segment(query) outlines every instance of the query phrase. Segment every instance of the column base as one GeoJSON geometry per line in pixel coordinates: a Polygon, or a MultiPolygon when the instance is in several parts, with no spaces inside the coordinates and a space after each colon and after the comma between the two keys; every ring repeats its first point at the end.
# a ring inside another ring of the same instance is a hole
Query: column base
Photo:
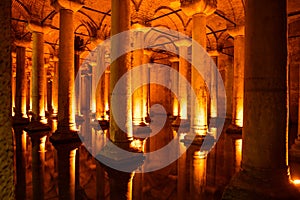
{"type": "Polygon", "coordinates": [[[96,155],[96,159],[105,167],[103,168],[117,169],[120,171],[119,169],[124,169],[121,171],[129,172],[133,172],[135,170],[140,166],[143,164],[145,158],[142,153],[143,152],[138,152],[136,149],[129,147],[131,145],[127,144],[114,143],[111,142],[102,148],[100,152],[96,155]],[[125,151],[118,151],[120,150],[114,146],[116,146],[121,148],[125,151]],[[103,161],[103,163],[100,162],[103,161]]]}
{"type": "Polygon", "coordinates": [[[288,180],[288,176],[282,178],[283,176],[278,175],[278,172],[274,172],[274,176],[269,175],[269,176],[256,177],[245,171],[241,171],[233,177],[230,183],[225,190],[222,197],[223,200],[235,200],[239,199],[244,200],[251,200],[255,199],[264,200],[287,200],[299,199],[300,194],[296,187],[288,180]]]}
{"type": "Polygon", "coordinates": [[[209,149],[213,146],[209,144],[214,144],[215,142],[215,141],[214,137],[213,137],[209,135],[196,135],[188,134],[186,135],[185,135],[184,139],[181,140],[181,142],[182,142],[186,145],[191,145],[202,146],[200,147],[207,149],[205,148],[209,149]],[[211,142],[207,142],[204,144],[206,145],[202,147],[204,140],[208,141],[212,141],[211,142]],[[209,138],[206,138],[207,137],[209,138]]]}
{"type": "Polygon", "coordinates": [[[289,151],[290,159],[291,161],[300,162],[300,140],[296,139],[295,141],[295,145],[294,143],[289,151]]]}
{"type": "Polygon", "coordinates": [[[173,121],[172,124],[173,127],[177,127],[186,128],[190,127],[190,121],[187,119],[180,119],[180,117],[177,117],[176,120],[173,121]]]}
{"type": "Polygon", "coordinates": [[[227,127],[226,132],[226,133],[231,134],[242,134],[242,127],[236,126],[238,125],[231,124],[227,127]]]}
{"type": "Polygon", "coordinates": [[[142,124],[137,126],[133,126],[133,134],[134,138],[139,139],[143,139],[149,137],[152,131],[152,129],[144,123],[142,124]]]}
{"type": "Polygon", "coordinates": [[[54,132],[50,138],[50,142],[55,146],[55,145],[64,144],[74,144],[76,146],[80,146],[80,145],[82,142],[79,136],[77,131],[71,131],[73,130],[66,131],[62,131],[56,130],[58,131],[54,132]]]}
{"type": "Polygon", "coordinates": [[[14,116],[13,119],[13,125],[24,125],[29,124],[29,118],[17,117],[14,116]]]}
{"type": "Polygon", "coordinates": [[[26,126],[24,130],[27,132],[38,132],[51,131],[51,127],[46,124],[42,123],[38,121],[32,121],[32,123],[31,121],[27,127],[26,126]]]}

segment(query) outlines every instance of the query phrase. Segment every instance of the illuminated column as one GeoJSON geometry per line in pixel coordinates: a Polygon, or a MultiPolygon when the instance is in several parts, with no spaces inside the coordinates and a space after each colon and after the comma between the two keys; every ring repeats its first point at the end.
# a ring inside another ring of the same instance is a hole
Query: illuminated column
{"type": "Polygon", "coordinates": [[[30,68],[30,72],[29,69],[26,73],[26,86],[27,84],[26,93],[26,112],[27,114],[30,110],[31,112],[31,66],[30,68]]]}
{"type": "Polygon", "coordinates": [[[44,63],[44,32],[45,32],[47,28],[31,23],[29,25],[28,23],[28,28],[32,33],[33,44],[32,49],[32,104],[32,120],[34,121],[38,121],[44,123],[45,123],[45,105],[44,101],[45,101],[44,95],[45,91],[45,85],[46,81],[44,63]]]}
{"type": "Polygon", "coordinates": [[[246,1],[245,46],[245,78],[244,119],[241,170],[232,180],[223,195],[223,199],[299,199],[300,194],[289,180],[287,158],[287,126],[288,128],[287,84],[287,9],[285,0],[264,0],[260,1],[246,1]]]}
{"type": "MultiPolygon", "coordinates": [[[[298,135],[295,141],[295,142],[292,146],[290,150],[291,159],[296,161],[300,161],[300,105],[298,108],[298,135]]],[[[299,103],[300,101],[300,94],[299,96],[299,103]]],[[[299,72],[299,78],[300,76],[300,70],[299,72]]],[[[300,83],[299,84],[300,86],[300,83]]]]}
{"type": "Polygon", "coordinates": [[[74,15],[83,5],[73,1],[63,0],[56,0],[52,5],[59,13],[60,17],[59,46],[59,59],[58,72],[59,76],[58,85],[58,121],[57,130],[50,138],[50,140],[57,151],[58,179],[59,199],[68,200],[75,200],[75,162],[76,152],[81,143],[80,139],[76,131],[75,122],[75,89],[74,76],[75,72],[74,65],[74,15]]]}
{"type": "Polygon", "coordinates": [[[11,93],[12,99],[12,112],[14,116],[15,113],[15,103],[16,87],[16,65],[14,64],[12,64],[11,84],[12,90],[12,95],[11,93]]]}
{"type": "Polygon", "coordinates": [[[97,84],[96,81],[99,81],[96,78],[96,69],[97,65],[94,63],[90,63],[91,69],[91,87],[90,104],[90,112],[92,113],[96,113],[96,88],[97,84]]]}
{"type": "Polygon", "coordinates": [[[69,132],[75,130],[75,106],[74,102],[75,98],[74,69],[74,19],[74,13],[79,10],[83,5],[72,1],[64,0],[59,0],[55,1],[53,6],[59,11],[60,16],[59,47],[59,63],[58,68],[59,72],[59,76],[58,105],[58,132],[69,132]]]}
{"type": "MultiPolygon", "coordinates": [[[[124,120],[118,125],[115,120],[111,110],[110,114],[110,138],[113,142],[120,143],[125,143],[131,139],[132,135],[132,119],[131,98],[129,97],[130,85],[131,80],[128,77],[126,81],[125,79],[125,84],[120,87],[120,91],[113,93],[114,88],[119,79],[130,70],[131,66],[130,57],[130,53],[126,53],[118,58],[112,62],[110,70],[111,70],[110,83],[110,92],[112,97],[113,98],[126,102],[121,106],[116,106],[119,102],[112,102],[111,105],[112,109],[115,109],[115,115],[124,115],[124,120]],[[123,126],[126,130],[126,134],[119,126],[123,126]]],[[[112,0],[111,35],[113,36],[124,31],[130,30],[130,0],[125,0],[121,2],[117,0],[112,0]]],[[[121,36],[111,41],[111,56],[113,59],[120,50],[124,51],[130,47],[130,34],[123,33],[122,38],[121,36]]]]}
{"type": "Polygon", "coordinates": [[[210,65],[210,81],[209,85],[210,89],[209,88],[210,94],[210,117],[212,118],[216,118],[218,114],[217,100],[218,92],[218,87],[217,83],[218,83],[217,77],[218,71],[218,60],[219,52],[216,50],[212,51],[210,51],[209,54],[211,56],[215,63],[215,65],[213,64],[210,65]]]}
{"type": "Polygon", "coordinates": [[[15,199],[14,190],[14,161],[13,157],[14,149],[13,145],[12,128],[11,112],[12,100],[12,89],[11,85],[12,73],[12,67],[11,58],[12,60],[11,50],[13,34],[12,33],[11,20],[12,0],[4,0],[6,1],[1,1],[0,6],[1,11],[0,14],[0,64],[0,82],[1,82],[0,86],[1,96],[0,111],[1,115],[0,120],[0,160],[1,160],[0,165],[1,174],[0,189],[1,187],[0,196],[1,199],[15,199]]]}
{"type": "Polygon", "coordinates": [[[80,90],[81,78],[80,71],[81,73],[80,67],[80,63],[81,45],[82,39],[78,36],[76,36],[75,39],[75,50],[74,71],[75,89],[75,115],[78,116],[80,115],[80,90]]]}
{"type": "Polygon", "coordinates": [[[107,120],[108,120],[109,115],[107,114],[107,110],[108,112],[110,108],[109,107],[110,96],[109,92],[110,88],[110,70],[106,70],[105,73],[104,91],[104,117],[105,115],[104,119],[107,120]]]}
{"type": "MultiPolygon", "coordinates": [[[[143,87],[141,86],[135,90],[132,96],[132,100],[133,124],[136,125],[143,124],[143,96],[143,87]]],[[[140,66],[143,64],[143,58],[144,52],[143,54],[143,49],[138,49],[134,51],[133,50],[132,56],[133,54],[132,68],[140,66]]],[[[133,33],[134,35],[134,46],[140,47],[143,46],[144,40],[144,35],[142,31],[135,30],[137,31],[133,33]]],[[[140,73],[133,78],[132,79],[132,87],[139,84],[144,79],[143,72],[144,71],[139,71],[140,73]]]]}
{"type": "Polygon", "coordinates": [[[234,28],[228,28],[228,32],[234,39],[234,70],[233,91],[233,107],[232,124],[238,127],[242,127],[243,125],[243,112],[244,90],[244,77],[245,55],[245,41],[244,26],[238,26],[234,28]]]}
{"type": "MultiPolygon", "coordinates": [[[[186,0],[183,1],[181,1],[181,6],[183,10],[188,16],[192,16],[193,24],[192,32],[192,36],[193,40],[202,46],[206,51],[206,20],[207,16],[213,14],[217,7],[217,1],[199,0],[191,2],[186,0]]],[[[205,135],[207,130],[207,102],[208,94],[206,84],[201,76],[193,66],[192,71],[192,79],[191,77],[192,86],[194,90],[198,100],[198,105],[193,100],[192,105],[191,127],[197,135],[205,135]]],[[[192,60],[195,66],[200,66],[203,62],[206,55],[199,55],[199,52],[196,52],[196,46],[192,44],[192,60]]]]}
{"type": "MultiPolygon", "coordinates": [[[[26,88],[27,83],[26,82],[25,63],[25,52],[26,48],[24,45],[22,46],[19,44],[17,44],[16,51],[16,86],[15,105],[15,120],[19,120],[27,118],[26,109],[26,92],[27,86],[26,88]]],[[[26,123],[27,121],[28,120],[23,121],[26,123]]]]}
{"type": "Polygon", "coordinates": [[[44,199],[44,185],[45,165],[45,146],[46,136],[47,132],[36,132],[34,133],[29,133],[30,139],[31,137],[32,149],[32,199],[37,200],[44,199]]]}
{"type": "MultiPolygon", "coordinates": [[[[175,120],[177,125],[181,124],[180,123],[180,114],[179,110],[180,110],[179,100],[179,96],[175,97],[175,95],[174,95],[172,104],[173,108],[173,116],[178,118],[175,120]]],[[[173,82],[171,83],[172,91],[177,91],[175,92],[179,93],[179,88],[178,81],[179,83],[179,78],[175,73],[173,78],[172,76],[172,78],[173,82]]],[[[172,69],[176,71],[177,72],[179,72],[179,62],[178,58],[174,58],[170,59],[172,69]]]]}
{"type": "Polygon", "coordinates": [[[55,57],[53,58],[54,72],[54,73],[52,85],[52,101],[53,113],[53,117],[57,117],[58,111],[58,75],[59,77],[58,72],[58,59],[59,58],[55,57]]]}
{"type": "MultiPolygon", "coordinates": [[[[189,63],[188,62],[185,58],[189,57],[188,56],[188,49],[190,45],[191,47],[191,41],[185,40],[178,40],[180,41],[175,41],[175,45],[179,47],[179,53],[185,57],[180,57],[179,66],[179,72],[186,80],[188,83],[188,67],[189,63]]],[[[178,86],[179,102],[180,106],[179,115],[181,120],[188,120],[188,95],[187,84],[184,82],[178,82],[178,86]]]]}
{"type": "MultiPolygon", "coordinates": [[[[143,117],[145,118],[145,122],[149,122],[150,116],[149,117],[150,101],[150,84],[148,84],[143,86],[143,117]]],[[[150,79],[150,71],[149,64],[151,61],[151,57],[153,53],[152,51],[144,49],[146,50],[142,51],[144,52],[143,60],[143,64],[148,64],[148,66],[143,72],[143,76],[147,83],[149,83],[150,79]]]]}
{"type": "Polygon", "coordinates": [[[49,65],[46,61],[48,59],[45,59],[45,62],[44,67],[45,69],[44,73],[45,71],[45,75],[44,90],[44,108],[46,113],[48,113],[48,107],[47,96],[49,95],[48,92],[48,80],[47,76],[48,70],[48,65],[49,65]]]}

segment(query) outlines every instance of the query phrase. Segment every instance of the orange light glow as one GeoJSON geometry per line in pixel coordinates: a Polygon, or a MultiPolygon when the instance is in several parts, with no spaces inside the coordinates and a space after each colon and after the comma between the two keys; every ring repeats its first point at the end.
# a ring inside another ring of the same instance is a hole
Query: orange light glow
{"type": "Polygon", "coordinates": [[[188,119],[187,112],[187,99],[181,99],[180,102],[180,115],[181,119],[188,119]]]}
{"type": "Polygon", "coordinates": [[[236,115],[235,124],[240,127],[244,126],[243,125],[243,105],[240,105],[244,102],[241,101],[239,103],[238,101],[238,106],[236,111],[236,115]]]}
{"type": "Polygon", "coordinates": [[[179,113],[178,108],[178,102],[177,98],[174,98],[173,105],[173,116],[178,116],[179,113]]]}
{"type": "Polygon", "coordinates": [[[242,139],[239,139],[235,140],[235,165],[237,172],[239,169],[241,164],[242,156],[242,139]]]}
{"type": "Polygon", "coordinates": [[[136,99],[136,101],[134,101],[135,103],[133,106],[133,124],[136,125],[140,124],[142,121],[143,116],[142,115],[142,108],[140,104],[138,103],[140,102],[139,99],[136,99]]]}
{"type": "Polygon", "coordinates": [[[292,180],[293,184],[297,185],[298,186],[299,185],[300,187],[300,179],[295,179],[297,180],[292,180]]]}

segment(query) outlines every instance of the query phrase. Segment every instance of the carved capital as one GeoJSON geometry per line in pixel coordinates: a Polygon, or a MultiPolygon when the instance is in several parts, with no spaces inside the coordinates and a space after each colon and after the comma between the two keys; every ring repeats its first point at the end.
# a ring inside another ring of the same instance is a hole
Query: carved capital
{"type": "Polygon", "coordinates": [[[62,9],[73,10],[71,11],[76,12],[82,8],[83,4],[81,1],[75,0],[74,1],[68,0],[54,0],[51,5],[57,10],[55,11],[60,11],[58,10],[62,9]]]}
{"type": "Polygon", "coordinates": [[[240,36],[244,36],[245,34],[245,29],[244,25],[238,25],[234,27],[227,27],[228,34],[232,36],[233,37],[240,36]]]}
{"type": "Polygon", "coordinates": [[[174,44],[178,47],[188,47],[192,45],[192,41],[187,39],[181,39],[174,42],[174,44]]]}
{"type": "Polygon", "coordinates": [[[31,32],[45,33],[46,35],[51,30],[50,26],[43,26],[39,25],[39,23],[35,21],[30,21],[27,25],[27,29],[31,32]]]}
{"type": "Polygon", "coordinates": [[[208,16],[214,13],[217,8],[217,0],[181,0],[180,3],[181,3],[181,7],[183,11],[187,16],[191,16],[198,13],[204,14],[207,16],[208,16]]]}

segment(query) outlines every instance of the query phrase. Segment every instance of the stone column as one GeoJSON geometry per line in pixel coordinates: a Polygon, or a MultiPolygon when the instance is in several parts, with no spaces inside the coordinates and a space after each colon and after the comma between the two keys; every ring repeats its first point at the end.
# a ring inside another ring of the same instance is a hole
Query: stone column
{"type": "Polygon", "coordinates": [[[228,32],[234,39],[234,67],[233,88],[233,105],[232,110],[233,108],[232,119],[232,124],[236,127],[242,127],[243,125],[243,112],[244,90],[244,77],[245,55],[245,41],[244,26],[237,26],[233,28],[229,27],[228,28],[228,32]]]}
{"type": "Polygon", "coordinates": [[[45,123],[45,107],[44,103],[45,99],[44,97],[45,89],[45,85],[46,81],[44,63],[44,33],[47,29],[47,27],[42,27],[34,23],[30,23],[29,25],[28,23],[28,28],[32,33],[33,44],[32,49],[32,104],[32,121],[45,123]]]}
{"type": "Polygon", "coordinates": [[[218,95],[218,82],[217,78],[218,68],[218,60],[219,52],[216,50],[212,50],[214,51],[210,51],[209,54],[211,56],[215,63],[210,65],[210,84],[209,82],[210,92],[210,118],[216,118],[218,115],[218,109],[217,105],[218,95]]]}
{"type": "MultiPolygon", "coordinates": [[[[206,20],[207,16],[213,14],[217,7],[217,2],[215,1],[201,0],[197,0],[192,2],[185,0],[181,1],[181,5],[183,12],[192,17],[193,22],[192,35],[193,40],[198,43],[206,50],[206,20]]],[[[207,87],[203,79],[200,75],[195,68],[192,68],[192,79],[191,77],[192,86],[195,91],[198,101],[198,105],[192,101],[192,106],[191,127],[197,135],[205,135],[207,131],[207,100],[208,96],[207,87]]],[[[196,50],[196,46],[192,46],[192,58],[193,62],[196,66],[200,66],[203,62],[205,55],[200,55],[196,50]]]]}
{"type": "Polygon", "coordinates": [[[27,85],[26,81],[27,81],[25,70],[25,55],[26,45],[24,44],[18,43],[16,49],[16,77],[16,84],[15,105],[15,114],[14,123],[27,123],[28,121],[26,109],[26,93],[27,85]]]}
{"type": "MultiPolygon", "coordinates": [[[[180,107],[179,114],[181,121],[185,120],[186,122],[188,119],[188,95],[187,84],[185,83],[178,82],[179,92],[178,90],[179,98],[178,96],[179,100],[180,107]]],[[[178,40],[180,41],[175,41],[175,45],[179,48],[179,53],[187,58],[188,56],[188,49],[190,45],[191,47],[191,41],[185,40],[178,40]]],[[[185,58],[181,57],[180,56],[179,67],[179,72],[183,77],[187,79],[186,81],[188,82],[188,68],[189,64],[187,60],[185,58]]]]}
{"type": "MultiPolygon", "coordinates": [[[[179,96],[174,96],[172,100],[173,112],[173,117],[177,117],[173,125],[179,125],[180,123],[180,112],[179,96]]],[[[175,77],[172,77],[173,82],[171,83],[172,91],[177,91],[177,94],[179,91],[179,87],[178,83],[179,81],[179,77],[177,76],[173,76],[175,77]]],[[[178,58],[174,58],[170,59],[172,69],[177,71],[178,73],[179,71],[179,62],[178,58]]]]}
{"type": "MultiPolygon", "coordinates": [[[[131,66],[130,57],[130,53],[126,53],[115,60],[111,63],[110,89],[111,97],[119,100],[122,102],[122,106],[117,106],[119,102],[111,102],[111,109],[115,109],[115,114],[124,116],[122,118],[122,122],[118,125],[115,120],[112,110],[110,112],[110,138],[113,142],[120,143],[127,143],[132,136],[132,111],[131,98],[129,97],[130,85],[130,77],[128,77],[124,84],[117,93],[113,93],[116,84],[122,76],[130,70],[131,66]],[[126,130],[126,134],[122,129],[118,126],[123,126],[126,130]]],[[[130,30],[131,25],[130,24],[130,0],[125,0],[121,2],[117,0],[112,0],[111,35],[113,36],[124,31],[130,30]]],[[[114,58],[118,51],[129,49],[130,45],[130,34],[128,33],[116,39],[111,41],[111,57],[114,58]]]]}
{"type": "Polygon", "coordinates": [[[12,75],[11,50],[12,37],[11,30],[11,12],[12,0],[5,0],[0,2],[0,10],[1,8],[0,17],[0,75],[0,92],[1,90],[0,99],[0,111],[1,115],[0,120],[0,174],[1,179],[0,184],[1,191],[0,192],[0,199],[15,199],[14,192],[14,180],[13,167],[14,163],[13,156],[12,125],[11,114],[12,100],[11,79],[12,75]]]}
{"type": "Polygon", "coordinates": [[[27,86],[26,93],[26,113],[29,113],[31,110],[31,66],[26,73],[26,82],[27,86]]]}
{"type": "Polygon", "coordinates": [[[47,98],[49,94],[48,91],[48,79],[47,75],[48,73],[49,63],[47,63],[47,59],[45,59],[45,65],[44,63],[45,72],[44,70],[45,74],[45,77],[44,88],[45,86],[44,91],[44,106],[45,112],[47,115],[47,117],[49,112],[48,108],[48,104],[47,99],[49,98],[47,98]]]}
{"type": "Polygon", "coordinates": [[[76,54],[75,52],[75,77],[74,75],[75,81],[75,85],[76,83],[75,90],[75,109],[76,107],[75,114],[76,116],[80,116],[81,114],[80,109],[81,109],[80,105],[81,105],[80,97],[81,97],[80,93],[81,81],[81,72],[79,64],[80,59],[80,55],[78,51],[76,54]]]}
{"type": "Polygon", "coordinates": [[[58,70],[58,59],[59,58],[55,57],[53,59],[54,72],[52,86],[52,102],[53,112],[52,116],[55,117],[57,117],[58,111],[58,75],[59,77],[58,70]]]}
{"type": "Polygon", "coordinates": [[[11,79],[12,95],[11,93],[12,99],[12,112],[14,116],[15,113],[15,103],[16,87],[16,64],[12,62],[12,68],[11,79]]]}
{"type": "Polygon", "coordinates": [[[53,6],[59,11],[60,16],[59,47],[59,63],[58,67],[59,73],[58,108],[58,132],[69,132],[75,130],[75,89],[74,76],[75,72],[74,65],[74,27],[74,13],[79,10],[83,5],[72,1],[64,0],[59,0],[54,2],[53,6]]]}
{"type": "Polygon", "coordinates": [[[91,69],[91,77],[90,75],[91,83],[91,87],[90,104],[90,110],[91,114],[95,115],[94,114],[96,113],[96,89],[97,85],[96,81],[99,81],[96,78],[96,67],[97,67],[96,63],[90,63],[91,69]]]}
{"type": "MultiPolygon", "coordinates": [[[[290,150],[291,159],[294,161],[299,162],[300,162],[300,105],[299,103],[298,109],[298,135],[296,139],[295,138],[295,142],[292,146],[290,150]]],[[[300,103],[300,94],[299,96],[299,101],[300,103]]],[[[299,78],[300,76],[300,70],[299,72],[299,78]]],[[[299,84],[300,86],[300,81],[299,84]]]]}
{"type": "Polygon", "coordinates": [[[245,68],[244,119],[241,170],[232,180],[223,195],[223,199],[299,199],[300,194],[289,180],[287,160],[287,124],[288,126],[287,92],[287,9],[285,0],[264,0],[260,1],[246,1],[245,46],[245,68]]]}
{"type": "Polygon", "coordinates": [[[58,70],[59,74],[58,91],[58,122],[57,131],[49,138],[57,151],[58,164],[58,179],[59,199],[74,200],[75,198],[75,160],[77,148],[80,146],[81,142],[76,131],[75,120],[75,88],[74,76],[75,72],[74,65],[74,15],[83,5],[73,1],[63,0],[57,0],[51,5],[60,13],[59,52],[59,61],[58,70]]]}
{"type": "MultiPolygon", "coordinates": [[[[132,100],[133,124],[136,125],[142,124],[144,123],[143,114],[143,89],[145,89],[141,86],[142,87],[137,88],[132,95],[132,100]]],[[[141,66],[143,63],[143,58],[144,52],[143,54],[143,49],[136,49],[132,54],[133,58],[132,63],[132,68],[141,66]]],[[[142,31],[136,30],[137,31],[133,33],[134,35],[134,40],[133,42],[134,46],[140,47],[143,46],[144,40],[144,34],[142,31]]],[[[138,86],[140,82],[142,82],[145,77],[142,75],[144,75],[142,69],[140,72],[139,70],[139,75],[136,74],[132,80],[132,87],[138,86]]]]}
{"type": "MultiPolygon", "coordinates": [[[[148,84],[143,86],[143,115],[145,119],[145,122],[150,122],[149,110],[150,108],[150,84],[148,84]]],[[[146,80],[146,82],[149,82],[150,80],[150,71],[149,64],[151,61],[151,57],[153,53],[154,52],[147,50],[142,51],[144,52],[143,60],[143,64],[148,64],[148,68],[143,71],[143,75],[146,80]]]]}

